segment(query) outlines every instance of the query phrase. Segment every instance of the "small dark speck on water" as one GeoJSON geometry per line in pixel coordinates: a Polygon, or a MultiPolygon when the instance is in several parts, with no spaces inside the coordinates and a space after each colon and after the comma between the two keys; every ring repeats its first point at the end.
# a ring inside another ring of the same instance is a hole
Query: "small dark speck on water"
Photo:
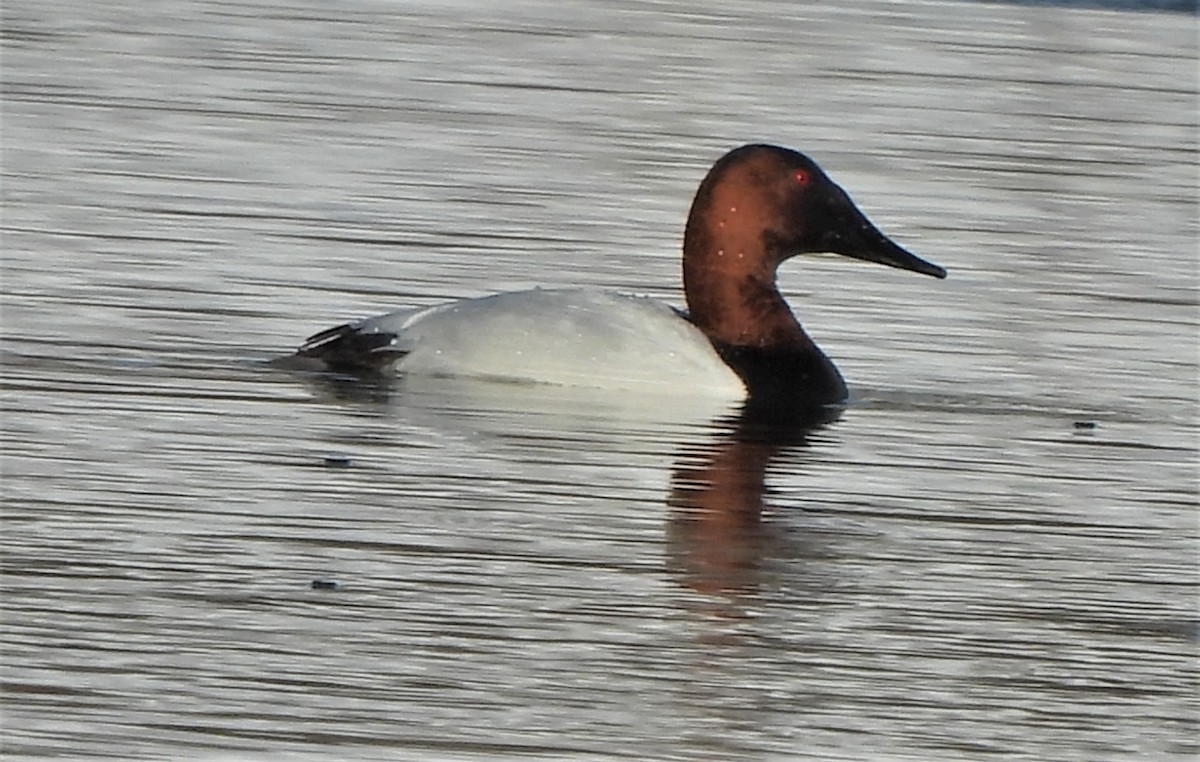
{"type": "Polygon", "coordinates": [[[324,458],[324,466],[332,468],[346,468],[352,465],[351,457],[339,455],[329,455],[324,458]]]}
{"type": "Polygon", "coordinates": [[[311,589],[316,590],[324,590],[331,591],[340,589],[340,585],[338,582],[331,580],[316,579],[311,582],[311,589]]]}
{"type": "Polygon", "coordinates": [[[1075,429],[1080,430],[1093,430],[1099,426],[1095,421],[1083,420],[1078,420],[1073,423],[1075,429]]]}

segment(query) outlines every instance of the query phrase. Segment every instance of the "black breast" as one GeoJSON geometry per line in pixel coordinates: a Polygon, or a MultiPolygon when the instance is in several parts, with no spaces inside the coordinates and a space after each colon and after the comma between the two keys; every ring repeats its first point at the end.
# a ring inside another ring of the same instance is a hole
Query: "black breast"
{"type": "Polygon", "coordinates": [[[723,360],[742,378],[751,397],[761,401],[775,400],[793,405],[822,405],[843,403],[849,394],[845,383],[836,367],[815,345],[803,348],[765,348],[726,344],[714,341],[714,347],[723,360]]]}

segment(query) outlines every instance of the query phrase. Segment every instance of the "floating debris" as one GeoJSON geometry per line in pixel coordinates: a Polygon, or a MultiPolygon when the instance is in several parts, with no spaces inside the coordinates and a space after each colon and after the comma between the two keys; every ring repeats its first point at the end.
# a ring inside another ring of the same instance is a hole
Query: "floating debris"
{"type": "Polygon", "coordinates": [[[347,468],[352,465],[352,461],[349,456],[341,455],[328,455],[324,457],[324,466],[332,468],[347,468]]]}
{"type": "Polygon", "coordinates": [[[1076,420],[1073,425],[1076,430],[1095,430],[1098,426],[1097,422],[1088,420],[1076,420]]]}
{"type": "Polygon", "coordinates": [[[340,585],[337,581],[318,579],[312,581],[310,587],[314,590],[336,590],[340,589],[340,585]]]}

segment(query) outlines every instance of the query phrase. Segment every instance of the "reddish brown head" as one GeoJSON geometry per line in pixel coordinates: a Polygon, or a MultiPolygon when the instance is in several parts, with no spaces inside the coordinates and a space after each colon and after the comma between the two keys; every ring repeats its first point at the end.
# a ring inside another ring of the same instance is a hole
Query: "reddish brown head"
{"type": "Polygon", "coordinates": [[[801,153],[771,145],[747,145],[729,152],[713,166],[696,194],[686,227],[684,242],[684,283],[691,320],[715,341],[723,344],[768,349],[808,348],[812,346],[775,287],[776,269],[784,260],[802,253],[831,252],[943,278],[945,270],[906,251],[878,231],[838,185],[828,178],[816,163],[801,153]]]}

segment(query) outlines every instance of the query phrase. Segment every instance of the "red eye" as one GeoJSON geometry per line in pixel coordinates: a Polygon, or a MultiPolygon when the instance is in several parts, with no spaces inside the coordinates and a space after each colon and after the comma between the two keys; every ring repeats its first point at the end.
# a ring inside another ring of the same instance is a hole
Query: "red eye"
{"type": "Polygon", "coordinates": [[[806,170],[800,169],[795,171],[794,178],[798,185],[805,186],[809,184],[811,180],[811,174],[806,170]]]}

